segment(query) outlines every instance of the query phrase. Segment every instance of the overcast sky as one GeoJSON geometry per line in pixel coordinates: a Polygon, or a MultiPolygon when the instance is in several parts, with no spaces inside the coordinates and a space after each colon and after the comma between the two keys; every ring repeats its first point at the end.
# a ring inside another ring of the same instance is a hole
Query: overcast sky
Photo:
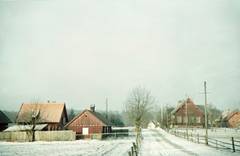
{"type": "Polygon", "coordinates": [[[38,0],[14,1],[0,0],[0,109],[7,110],[18,110],[21,103],[36,99],[43,101],[51,100],[61,102],[66,102],[67,108],[84,109],[91,104],[95,104],[97,109],[105,110],[105,98],[108,97],[110,110],[122,110],[124,102],[130,90],[136,86],[143,86],[150,90],[157,99],[157,105],[165,104],[176,105],[178,100],[189,96],[198,104],[203,104],[204,100],[203,91],[203,81],[207,81],[209,94],[208,101],[221,109],[234,108],[240,108],[240,0],[234,0],[97,0],[67,0],[63,1],[57,0],[38,0]]]}

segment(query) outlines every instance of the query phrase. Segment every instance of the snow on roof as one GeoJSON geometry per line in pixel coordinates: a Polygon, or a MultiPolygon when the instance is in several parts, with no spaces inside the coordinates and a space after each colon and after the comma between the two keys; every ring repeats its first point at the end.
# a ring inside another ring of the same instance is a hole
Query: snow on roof
{"type": "MultiPolygon", "coordinates": [[[[31,129],[33,125],[15,125],[13,126],[12,126],[8,128],[5,130],[4,129],[5,132],[16,131],[22,131],[31,130],[31,129]]],[[[35,130],[43,130],[46,126],[47,128],[47,124],[39,124],[35,126],[35,130]]]]}

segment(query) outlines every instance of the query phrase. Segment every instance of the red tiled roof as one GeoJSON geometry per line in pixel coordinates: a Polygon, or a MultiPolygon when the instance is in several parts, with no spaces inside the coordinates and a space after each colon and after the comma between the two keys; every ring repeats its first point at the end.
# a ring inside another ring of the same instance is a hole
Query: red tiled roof
{"type": "Polygon", "coordinates": [[[232,111],[234,112],[229,113],[224,117],[223,118],[224,121],[227,121],[232,118],[235,114],[240,113],[236,111],[232,111]]]}
{"type": "Polygon", "coordinates": [[[30,119],[33,113],[39,113],[39,119],[38,123],[56,123],[60,122],[62,114],[66,112],[63,111],[66,111],[66,108],[64,103],[40,103],[34,104],[28,103],[24,103],[22,104],[17,116],[16,122],[19,123],[29,122],[30,119]]]}
{"type": "Polygon", "coordinates": [[[187,98],[187,100],[182,102],[181,103],[181,104],[176,107],[171,113],[174,114],[181,108],[186,104],[192,104],[197,108],[195,109],[199,109],[199,111],[203,113],[203,110],[199,107],[202,107],[200,105],[196,105],[191,98],[187,98]]]}

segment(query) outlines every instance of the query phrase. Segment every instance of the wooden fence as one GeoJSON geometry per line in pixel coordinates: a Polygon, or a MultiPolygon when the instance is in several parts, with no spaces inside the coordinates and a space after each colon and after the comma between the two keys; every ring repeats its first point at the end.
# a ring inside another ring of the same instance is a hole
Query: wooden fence
{"type": "Polygon", "coordinates": [[[133,142],[133,144],[128,152],[128,155],[131,156],[138,156],[139,152],[139,148],[137,147],[136,143],[133,142]]]}
{"type": "Polygon", "coordinates": [[[135,132],[112,132],[110,133],[93,133],[86,135],[80,134],[76,134],[76,138],[79,139],[86,139],[84,138],[91,139],[100,139],[113,138],[117,138],[130,137],[134,137],[136,136],[135,132]]]}
{"type": "Polygon", "coordinates": [[[238,140],[233,137],[229,138],[229,141],[224,141],[217,139],[209,137],[206,139],[206,137],[202,135],[190,133],[182,132],[175,130],[170,130],[169,132],[174,135],[180,137],[184,138],[190,141],[200,144],[206,144],[206,140],[207,140],[207,145],[211,147],[213,147],[217,149],[230,150],[233,152],[240,152],[240,140],[238,140]]]}
{"type": "MultiPolygon", "coordinates": [[[[72,131],[36,131],[35,134],[35,141],[70,141],[75,140],[76,133],[72,131]]],[[[0,132],[0,140],[5,141],[10,141],[15,142],[13,141],[22,142],[26,142],[31,141],[31,137],[33,137],[28,133],[24,131],[20,131],[22,132],[0,132]]]]}
{"type": "Polygon", "coordinates": [[[76,134],[76,133],[70,130],[64,131],[36,131],[35,136],[35,140],[38,141],[74,141],[76,137],[75,138],[76,134]]]}

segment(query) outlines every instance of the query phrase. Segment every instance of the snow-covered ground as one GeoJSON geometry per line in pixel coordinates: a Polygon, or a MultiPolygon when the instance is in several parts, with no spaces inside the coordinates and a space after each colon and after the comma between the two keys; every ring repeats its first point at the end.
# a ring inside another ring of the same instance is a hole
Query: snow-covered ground
{"type": "Polygon", "coordinates": [[[147,129],[143,130],[143,138],[144,136],[140,153],[141,156],[157,156],[161,155],[166,156],[184,156],[189,155],[210,156],[228,156],[234,155],[232,156],[237,156],[240,154],[238,153],[232,153],[231,151],[227,151],[219,150],[206,146],[206,145],[194,143],[186,140],[182,138],[177,137],[168,133],[161,129],[147,129]]]}
{"type": "MultiPolygon", "coordinates": [[[[214,139],[226,142],[231,143],[231,137],[234,137],[234,139],[239,140],[240,140],[240,129],[223,128],[211,128],[213,129],[208,129],[208,137],[214,139]]],[[[189,128],[188,131],[189,135],[193,134],[195,135],[199,134],[199,136],[205,136],[206,130],[202,128],[189,128]]],[[[186,129],[184,128],[179,128],[175,130],[182,132],[186,132],[186,129]]]]}
{"type": "Polygon", "coordinates": [[[123,139],[119,139],[97,140],[83,140],[59,142],[46,142],[20,143],[4,142],[0,142],[0,156],[12,156],[16,155],[29,156],[45,156],[43,155],[52,156],[60,156],[58,155],[67,156],[69,155],[74,156],[96,156],[100,155],[113,156],[125,156],[130,149],[134,138],[121,138],[123,139]]]}
{"type": "MultiPolygon", "coordinates": [[[[208,133],[209,137],[216,138],[227,138],[231,139],[229,138],[233,137],[237,139],[240,139],[240,129],[223,128],[211,128],[213,129],[208,129],[208,133]]],[[[205,129],[201,128],[189,128],[188,131],[189,133],[198,134],[201,136],[201,135],[205,135],[205,129]]],[[[186,132],[186,129],[184,128],[179,128],[175,130],[179,131],[186,132]]]]}
{"type": "MultiPolygon", "coordinates": [[[[38,156],[42,156],[46,155],[55,156],[61,155],[65,156],[76,156],[74,155],[83,156],[99,156],[103,155],[110,156],[123,156],[128,155],[128,150],[129,152],[135,137],[129,137],[127,138],[115,138],[104,140],[83,140],[59,142],[38,142],[28,143],[4,142],[0,142],[0,156],[12,156],[17,155],[30,156],[34,155],[38,156]]],[[[166,156],[185,156],[189,155],[210,156],[238,156],[240,152],[233,153],[229,150],[230,151],[221,150],[210,147],[203,144],[199,144],[188,141],[185,139],[177,137],[168,133],[161,129],[143,129],[143,139],[141,148],[140,153],[141,156],[157,156],[161,155],[166,156]]]]}

